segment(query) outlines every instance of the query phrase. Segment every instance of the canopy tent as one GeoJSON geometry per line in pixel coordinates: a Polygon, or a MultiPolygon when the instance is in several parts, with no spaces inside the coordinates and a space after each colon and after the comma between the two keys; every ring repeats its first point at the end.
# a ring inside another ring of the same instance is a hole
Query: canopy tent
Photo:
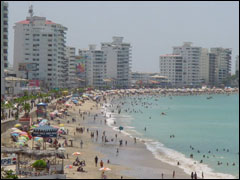
{"type": "Polygon", "coordinates": [[[33,128],[32,136],[34,137],[38,136],[36,137],[45,137],[43,138],[52,137],[57,137],[57,133],[58,129],[51,126],[45,125],[41,126],[40,126],[34,129],[33,128]]]}
{"type": "Polygon", "coordinates": [[[48,104],[46,103],[40,103],[36,105],[38,106],[36,107],[41,106],[48,106],[48,104]]]}

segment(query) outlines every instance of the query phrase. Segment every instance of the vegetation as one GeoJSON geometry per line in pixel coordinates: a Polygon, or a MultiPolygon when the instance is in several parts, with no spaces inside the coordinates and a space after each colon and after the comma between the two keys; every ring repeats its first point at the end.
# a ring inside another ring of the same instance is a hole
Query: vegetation
{"type": "Polygon", "coordinates": [[[239,87],[239,72],[235,72],[237,73],[235,75],[231,75],[230,77],[230,75],[226,78],[224,79],[222,83],[224,84],[224,86],[239,87]]]}
{"type": "Polygon", "coordinates": [[[14,171],[12,170],[4,170],[2,167],[1,172],[1,179],[18,179],[18,176],[12,172],[14,171]]]}
{"type": "Polygon", "coordinates": [[[47,167],[47,163],[43,160],[36,160],[32,165],[34,168],[39,169],[43,169],[47,167]]]}

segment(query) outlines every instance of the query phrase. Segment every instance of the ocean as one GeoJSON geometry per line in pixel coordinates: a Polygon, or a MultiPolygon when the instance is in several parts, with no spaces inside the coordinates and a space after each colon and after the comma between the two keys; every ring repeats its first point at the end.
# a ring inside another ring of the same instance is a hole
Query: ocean
{"type": "Polygon", "coordinates": [[[188,175],[192,172],[196,172],[200,175],[204,172],[204,178],[239,178],[239,94],[228,95],[222,94],[211,95],[214,98],[206,99],[209,95],[175,96],[171,97],[167,96],[136,95],[114,100],[111,104],[115,105],[108,109],[108,113],[113,115],[108,120],[108,124],[114,128],[113,121],[116,121],[118,126],[124,126],[124,133],[132,137],[136,137],[145,141],[146,148],[151,151],[156,158],[162,161],[175,166],[180,163],[179,167],[183,169],[188,175]],[[117,105],[121,105],[121,114],[117,113],[117,105]],[[115,109],[114,113],[110,112],[115,109]],[[189,158],[192,153],[193,157],[189,158]],[[163,116],[162,112],[166,113],[163,116]]]}

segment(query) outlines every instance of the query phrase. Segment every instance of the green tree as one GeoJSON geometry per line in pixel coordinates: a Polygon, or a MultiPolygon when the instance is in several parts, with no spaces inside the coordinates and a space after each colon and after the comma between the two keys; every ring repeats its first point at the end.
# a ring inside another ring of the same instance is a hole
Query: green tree
{"type": "Polygon", "coordinates": [[[1,174],[1,179],[18,179],[18,176],[15,174],[13,174],[13,170],[4,170],[2,169],[0,170],[4,172],[2,173],[1,174]]]}

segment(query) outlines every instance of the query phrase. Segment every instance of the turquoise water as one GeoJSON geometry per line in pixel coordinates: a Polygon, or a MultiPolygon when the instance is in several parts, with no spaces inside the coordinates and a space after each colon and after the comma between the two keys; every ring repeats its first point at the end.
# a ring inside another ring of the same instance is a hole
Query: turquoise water
{"type": "MultiPolygon", "coordinates": [[[[125,98],[120,101],[125,103],[122,107],[122,114],[114,114],[120,124],[126,127],[125,131],[140,138],[151,140],[149,144],[149,150],[152,150],[156,157],[159,152],[159,158],[174,164],[179,161],[188,173],[194,170],[189,163],[197,162],[196,167],[201,169],[206,175],[209,170],[209,177],[214,177],[214,173],[219,173],[230,174],[239,178],[239,95],[212,95],[213,99],[206,100],[207,95],[193,96],[183,96],[165,97],[144,95],[125,98]],[[189,158],[191,153],[194,156],[192,160],[189,158]],[[167,115],[160,115],[163,111],[167,115]],[[161,154],[167,156],[169,157],[160,156],[161,154]],[[143,131],[146,126],[147,131],[143,131]],[[169,137],[174,134],[174,138],[169,137]],[[204,163],[199,163],[202,159],[204,163]],[[223,164],[218,165],[218,161],[223,164]],[[194,147],[193,151],[190,146],[194,147]],[[175,159],[168,158],[171,156],[175,159]],[[126,108],[129,112],[125,112],[126,108]],[[235,166],[231,165],[235,162],[235,166]],[[204,165],[208,165],[207,169],[204,165]]],[[[216,177],[226,178],[222,174],[216,177]]]]}

